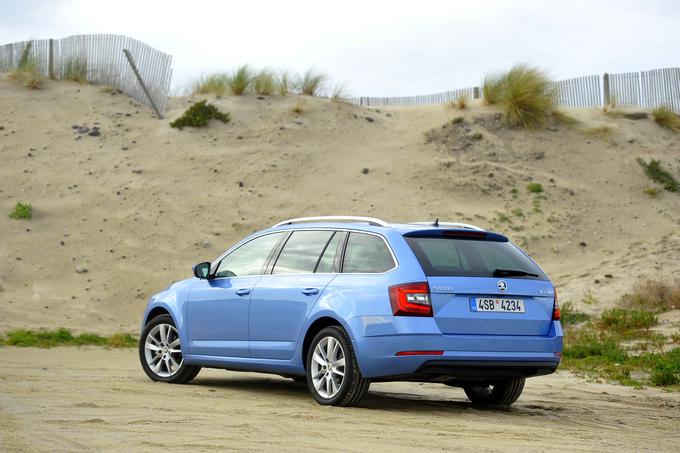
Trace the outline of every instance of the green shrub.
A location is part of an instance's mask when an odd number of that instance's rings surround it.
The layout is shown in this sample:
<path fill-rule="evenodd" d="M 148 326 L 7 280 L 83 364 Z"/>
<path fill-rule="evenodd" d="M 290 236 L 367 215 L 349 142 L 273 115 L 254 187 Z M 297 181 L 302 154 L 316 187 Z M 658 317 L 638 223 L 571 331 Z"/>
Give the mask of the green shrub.
<path fill-rule="evenodd" d="M 87 61 L 78 57 L 67 60 L 62 70 L 62 74 L 61 76 L 62 80 L 67 80 L 77 82 L 82 84 L 87 82 Z"/>
<path fill-rule="evenodd" d="M 232 72 L 232 74 L 227 77 L 227 85 L 232 95 L 241 95 L 245 93 L 252 84 L 252 76 L 251 71 L 248 65 L 242 65 Z"/>
<path fill-rule="evenodd" d="M 10 218 L 15 219 L 32 219 L 32 206 L 30 203 L 26 203 L 17 202 L 13 210 L 9 215 Z"/>
<path fill-rule="evenodd" d="M 230 117 L 229 113 L 222 113 L 212 104 L 207 104 L 205 100 L 195 103 L 185 111 L 183 115 L 178 118 L 174 121 L 170 123 L 170 127 L 182 129 L 184 127 L 206 127 L 211 119 L 215 119 L 227 123 L 230 121 Z"/>
<path fill-rule="evenodd" d="M 214 94 L 217 96 L 223 96 L 228 92 L 229 76 L 223 73 L 215 73 L 207 76 L 202 76 L 192 83 L 191 90 L 192 94 Z"/>
<path fill-rule="evenodd" d="M 478 132 L 471 134 L 470 137 L 471 139 L 479 141 L 480 140 L 483 138 L 483 134 Z"/>
<path fill-rule="evenodd" d="M 602 312 L 600 320 L 603 326 L 618 332 L 641 329 L 647 329 L 658 322 L 655 315 L 648 311 L 636 309 L 629 310 L 618 308 L 612 308 L 606 309 Z"/>
<path fill-rule="evenodd" d="M 662 185 L 665 190 L 672 192 L 676 192 L 680 191 L 680 184 L 671 173 L 661 167 L 661 161 L 659 160 L 651 159 L 648 164 L 642 159 L 638 157 L 637 161 L 644 171 L 648 178 Z"/>
<path fill-rule="evenodd" d="M 627 357 L 626 353 L 621 347 L 616 339 L 612 337 L 598 332 L 591 329 L 585 328 L 570 332 L 565 336 L 563 354 L 564 358 L 581 359 L 596 357 L 605 361 L 619 363 L 625 361 Z"/>
<path fill-rule="evenodd" d="M 543 127 L 555 110 L 554 94 L 550 88 L 550 80 L 545 73 L 535 68 L 520 64 L 515 66 L 503 76 L 497 103 L 503 110 L 506 122 L 511 127 L 519 127 L 533 129 Z"/>
<path fill-rule="evenodd" d="M 262 95 L 269 95 L 273 94 L 276 88 L 276 82 L 274 74 L 268 70 L 260 70 L 253 78 L 253 88 L 256 93 Z"/>
<path fill-rule="evenodd" d="M 451 123 L 456 125 L 465 123 L 464 122 L 464 117 L 462 116 L 456 116 L 451 122 Z"/>
<path fill-rule="evenodd" d="M 561 313 L 561 320 L 562 324 L 569 325 L 578 324 L 588 320 L 589 316 L 586 314 L 575 310 L 571 302 L 566 302 L 561 305 L 560 309 Z"/>
<path fill-rule="evenodd" d="M 137 346 L 137 339 L 131 335 L 127 334 L 115 334 L 108 337 L 101 336 L 97 334 L 85 333 L 78 335 L 74 335 L 68 330 L 64 328 L 54 330 L 34 330 L 19 329 L 12 331 L 7 334 L 6 338 L 2 338 L 2 344 L 10 346 L 35 347 L 41 347 L 46 348 L 58 346 L 73 346 L 94 345 L 116 347 L 133 347 Z"/>
<path fill-rule="evenodd" d="M 664 386 L 680 384 L 680 348 L 675 348 L 664 355 L 653 368 L 651 378 L 652 383 L 657 386 Z"/>
<path fill-rule="evenodd" d="M 497 103 L 500 97 L 500 94 L 502 90 L 503 76 L 502 74 L 495 73 L 491 73 L 486 75 L 483 82 L 482 89 L 482 94 L 485 104 L 492 105 Z"/>
<path fill-rule="evenodd" d="M 532 182 L 527 185 L 527 190 L 531 193 L 536 193 L 534 194 L 542 193 L 544 190 L 542 184 L 536 182 Z"/>
<path fill-rule="evenodd" d="M 680 131 L 680 116 L 675 113 L 665 106 L 659 106 L 651 112 L 655 122 L 660 126 L 668 129 L 672 131 L 676 132 Z"/>
<path fill-rule="evenodd" d="M 303 75 L 298 77 L 298 88 L 301 94 L 311 96 L 318 96 L 325 85 L 328 78 L 325 74 L 317 72 L 312 68 L 309 68 Z"/>

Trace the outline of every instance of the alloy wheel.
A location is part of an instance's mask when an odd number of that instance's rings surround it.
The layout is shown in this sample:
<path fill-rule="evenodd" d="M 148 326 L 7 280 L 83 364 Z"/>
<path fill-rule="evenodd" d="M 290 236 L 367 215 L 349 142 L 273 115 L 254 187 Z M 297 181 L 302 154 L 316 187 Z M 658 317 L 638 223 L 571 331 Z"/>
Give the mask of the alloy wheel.
<path fill-rule="evenodd" d="M 145 340 L 144 353 L 147 364 L 152 372 L 160 377 L 167 378 L 172 376 L 178 372 L 183 363 L 183 357 L 181 351 L 179 335 L 175 327 L 169 324 L 162 323 L 153 327 L 149 332 Z"/>
<path fill-rule="evenodd" d="M 312 358 L 311 376 L 314 387 L 321 397 L 329 399 L 334 397 L 340 390 L 344 381 L 345 373 L 345 353 L 339 341 L 330 335 L 321 339 L 317 344 L 314 350 Z"/>

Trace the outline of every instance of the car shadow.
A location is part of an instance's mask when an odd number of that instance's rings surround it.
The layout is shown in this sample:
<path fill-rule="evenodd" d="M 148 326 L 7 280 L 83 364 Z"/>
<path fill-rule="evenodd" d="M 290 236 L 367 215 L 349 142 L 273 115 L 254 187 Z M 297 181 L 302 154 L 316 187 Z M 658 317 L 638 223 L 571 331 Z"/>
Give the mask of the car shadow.
<path fill-rule="evenodd" d="M 504 407 L 475 405 L 466 400 L 461 399 L 464 395 L 450 395 L 455 390 L 442 386 L 442 397 L 438 398 L 431 395 L 423 395 L 418 393 L 414 383 L 414 394 L 398 393 L 380 390 L 372 388 L 356 408 L 371 410 L 410 412 L 421 412 L 425 411 L 438 412 L 461 413 L 472 411 L 497 412 L 519 414 L 526 412 L 521 406 Z M 296 382 L 291 379 L 275 377 L 244 376 L 220 378 L 214 377 L 197 378 L 189 385 L 197 387 L 204 387 L 214 391 L 224 390 L 250 392 L 254 392 L 260 394 L 283 395 L 299 401 L 305 400 L 312 404 L 316 404 L 309 394 L 306 384 Z"/>

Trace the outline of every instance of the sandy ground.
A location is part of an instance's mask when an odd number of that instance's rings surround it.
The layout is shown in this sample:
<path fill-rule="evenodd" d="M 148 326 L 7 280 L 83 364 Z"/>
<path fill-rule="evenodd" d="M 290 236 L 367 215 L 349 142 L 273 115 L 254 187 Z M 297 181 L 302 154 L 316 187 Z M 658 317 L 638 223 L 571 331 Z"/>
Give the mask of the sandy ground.
<path fill-rule="evenodd" d="M 635 121 L 606 115 L 599 109 L 569 111 L 583 121 L 579 129 L 607 125 L 612 132 L 608 141 L 564 126 L 538 131 L 517 131 L 497 127 L 491 108 L 475 106 L 462 112 L 442 106 L 408 108 L 368 109 L 317 98 L 243 96 L 217 101 L 219 108 L 232 114 L 231 124 L 214 123 L 207 129 L 178 131 L 168 126 L 195 98 L 172 98 L 166 120 L 156 120 L 149 110 L 123 95 L 111 95 L 97 87 L 67 82 L 48 82 L 43 90 L 33 91 L 17 87 L 0 74 L 0 333 L 19 327 L 67 327 L 77 332 L 136 332 L 148 296 L 189 275 L 191 264 L 212 259 L 245 235 L 286 218 L 308 215 L 351 214 L 376 216 L 395 221 L 439 219 L 466 221 L 507 234 L 531 253 L 554 280 L 562 301 L 572 300 L 579 309 L 596 314 L 645 276 L 671 278 L 680 274 L 680 195 L 666 192 L 654 200 L 642 192 L 650 183 L 635 158 L 659 159 L 680 178 L 680 135 L 661 129 L 649 119 Z M 30 202 L 35 210 L 32 221 L 14 221 L 7 216 L 17 201 Z M 530 180 L 543 184 L 545 198 L 537 200 L 525 188 Z M 77 133 L 73 125 L 101 128 L 97 137 Z M 590 290 L 599 304 L 584 305 L 578 301 Z M 442 126 L 461 114 L 467 119 L 461 127 Z M 426 132 L 435 129 L 435 140 L 426 140 Z M 482 134 L 482 140 L 469 139 L 476 131 Z M 499 212 L 510 218 L 500 222 Z"/>
<path fill-rule="evenodd" d="M 423 451 L 444 450 L 467 451 L 592 451 L 605 452 L 676 451 L 680 441 L 680 395 L 650 389 L 640 390 L 614 385 L 589 383 L 566 372 L 529 380 L 520 400 L 508 410 L 484 410 L 470 406 L 461 390 L 433 384 L 397 383 L 373 384 L 368 396 L 358 408 L 334 408 L 317 405 L 308 394 L 306 387 L 280 377 L 204 369 L 192 384 L 184 386 L 153 383 L 141 372 L 135 350 L 109 350 L 98 348 L 70 348 L 40 349 L 0 348 L 0 451 L 186 451 L 231 450 L 306 451 Z"/>

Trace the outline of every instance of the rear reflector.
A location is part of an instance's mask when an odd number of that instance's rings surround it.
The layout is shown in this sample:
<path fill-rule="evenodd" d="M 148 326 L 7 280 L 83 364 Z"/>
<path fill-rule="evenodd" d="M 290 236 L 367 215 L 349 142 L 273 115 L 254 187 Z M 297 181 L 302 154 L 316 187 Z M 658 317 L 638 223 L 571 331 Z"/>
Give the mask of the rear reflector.
<path fill-rule="evenodd" d="M 419 350 L 417 351 L 404 351 L 398 352 L 397 351 L 396 356 L 409 356 L 430 355 L 443 355 L 444 351 L 440 350 Z"/>
<path fill-rule="evenodd" d="M 394 316 L 416 316 L 433 317 L 429 286 L 427 282 L 421 282 L 419 283 L 413 283 L 389 286 L 389 297 Z"/>

